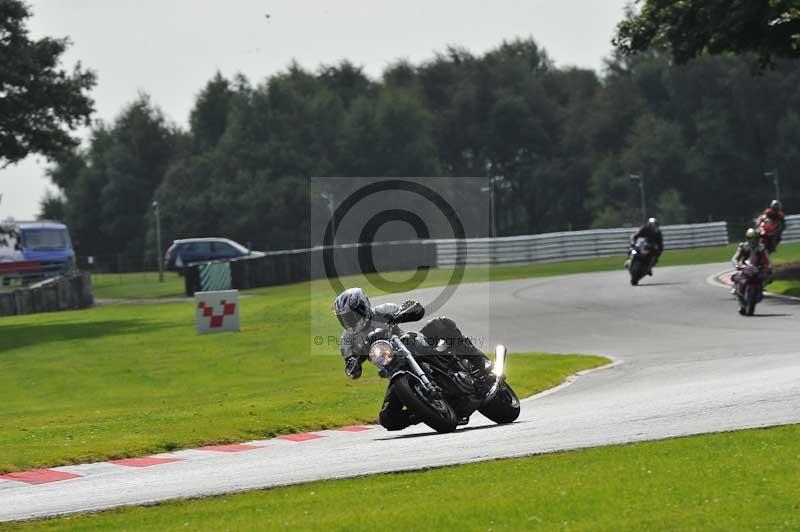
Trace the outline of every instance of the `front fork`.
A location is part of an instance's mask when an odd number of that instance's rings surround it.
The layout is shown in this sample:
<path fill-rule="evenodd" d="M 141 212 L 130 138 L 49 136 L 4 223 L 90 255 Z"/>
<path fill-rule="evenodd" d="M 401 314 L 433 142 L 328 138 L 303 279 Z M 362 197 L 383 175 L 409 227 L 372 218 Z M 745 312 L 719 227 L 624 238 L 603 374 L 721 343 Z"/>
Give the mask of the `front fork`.
<path fill-rule="evenodd" d="M 419 365 L 410 351 L 402 342 L 399 338 L 395 336 L 390 340 L 395 349 L 403 354 L 413 372 L 419 379 L 428 392 L 434 393 L 436 392 L 436 388 Z"/>

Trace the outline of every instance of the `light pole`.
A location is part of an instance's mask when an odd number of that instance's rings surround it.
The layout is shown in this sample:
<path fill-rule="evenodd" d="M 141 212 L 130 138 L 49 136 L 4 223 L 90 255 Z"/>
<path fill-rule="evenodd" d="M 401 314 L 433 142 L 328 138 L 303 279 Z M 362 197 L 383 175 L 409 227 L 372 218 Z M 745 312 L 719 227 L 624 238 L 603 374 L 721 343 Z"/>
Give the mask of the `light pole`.
<path fill-rule="evenodd" d="M 507 189 L 511 187 L 510 183 L 505 181 L 504 176 L 490 176 L 488 185 L 480 188 L 480 192 L 489 192 L 490 208 L 490 237 L 497 237 L 497 227 L 496 204 L 497 188 L 503 189 Z"/>
<path fill-rule="evenodd" d="M 641 213 L 643 221 L 647 221 L 646 210 L 646 202 L 645 193 L 644 174 L 629 174 L 629 179 L 636 181 L 638 181 L 640 192 L 641 209 Z"/>
<path fill-rule="evenodd" d="M 768 178 L 772 178 L 775 189 L 775 199 L 780 201 L 780 193 L 779 174 L 777 169 L 768 172 L 764 172 L 764 176 Z"/>
<path fill-rule="evenodd" d="M 159 205 L 158 201 L 153 201 L 152 205 L 154 209 L 156 221 L 156 228 L 157 250 L 157 259 L 159 275 L 159 282 L 163 282 L 164 278 L 163 273 L 162 246 L 161 234 L 160 213 Z"/>
<path fill-rule="evenodd" d="M 333 192 L 327 192 L 323 191 L 319 193 L 321 198 L 327 201 L 328 208 L 329 210 L 331 227 L 334 241 L 332 244 L 335 243 L 336 230 L 334 217 L 335 211 L 335 207 L 334 196 Z"/>

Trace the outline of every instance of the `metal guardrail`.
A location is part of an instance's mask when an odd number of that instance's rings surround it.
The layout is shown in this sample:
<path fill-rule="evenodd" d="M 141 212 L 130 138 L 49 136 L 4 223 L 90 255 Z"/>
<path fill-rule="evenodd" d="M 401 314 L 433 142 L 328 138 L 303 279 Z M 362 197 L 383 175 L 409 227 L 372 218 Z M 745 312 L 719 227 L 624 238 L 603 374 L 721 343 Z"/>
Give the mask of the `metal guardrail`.
<path fill-rule="evenodd" d="M 329 258 L 336 268 L 337 275 L 404 270 L 426 267 L 452 268 L 457 263 L 459 241 L 452 239 L 340 244 L 336 246 L 267 252 L 257 257 L 243 257 L 229 261 L 232 288 L 242 289 L 299 282 L 326 277 L 329 273 L 324 267 L 324 252 L 330 252 Z M 466 239 L 466 252 L 462 255 L 463 264 L 474 265 L 530 263 L 613 256 L 626 256 L 634 228 L 579 231 L 495 238 L 482 238 Z M 693 248 L 728 244 L 727 224 L 723 222 L 666 226 L 662 228 L 666 249 Z M 195 264 L 185 269 L 186 289 L 187 296 L 200 289 L 199 266 Z"/>
<path fill-rule="evenodd" d="M 616 256 L 623 256 L 627 253 L 630 237 L 637 230 L 630 228 L 565 232 L 507 237 L 466 239 L 466 252 L 463 256 L 464 265 L 513 264 L 530 263 Z M 676 225 L 662 227 L 665 249 L 680 249 L 724 245 L 728 244 L 727 224 L 723 222 L 716 223 Z M 437 244 L 437 267 L 453 267 L 457 261 L 457 241 L 453 239 L 433 241 Z"/>
<path fill-rule="evenodd" d="M 800 215 L 791 215 L 786 217 L 786 227 L 782 237 L 782 242 L 795 242 L 800 241 Z"/>

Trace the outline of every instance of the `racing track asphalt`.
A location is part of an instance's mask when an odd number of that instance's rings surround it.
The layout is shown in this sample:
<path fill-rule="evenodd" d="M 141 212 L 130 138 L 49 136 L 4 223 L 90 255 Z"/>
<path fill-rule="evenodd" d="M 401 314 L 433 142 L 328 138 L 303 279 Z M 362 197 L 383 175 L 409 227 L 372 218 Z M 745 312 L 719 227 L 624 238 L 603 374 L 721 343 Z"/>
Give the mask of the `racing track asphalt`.
<path fill-rule="evenodd" d="M 376 427 L 358 432 L 321 431 L 318 438 L 303 441 L 273 440 L 251 443 L 258 446 L 241 452 L 181 451 L 158 456 L 184 459 L 143 469 L 105 463 L 55 468 L 87 476 L 48 484 L 30 485 L 10 480 L 0 481 L 0 521 L 255 489 L 300 482 L 422 468 L 587 447 L 729 430 L 800 422 L 800 307 L 797 302 L 767 296 L 751 318 L 740 317 L 728 290 L 708 283 L 709 277 L 725 269 L 721 264 L 700 266 L 660 268 L 639 287 L 628 286 L 626 271 L 486 283 L 459 290 L 442 311 L 456 319 L 465 332 L 486 329 L 487 298 L 492 301 L 489 341 L 506 343 L 512 352 L 538 351 L 608 355 L 623 362 L 578 379 L 570 386 L 524 401 L 519 422 L 498 427 L 475 415 L 469 426 L 447 435 L 435 435 L 425 426 L 416 426 L 395 434 Z M 438 289 L 423 289 L 412 294 L 424 303 L 439 293 Z"/>

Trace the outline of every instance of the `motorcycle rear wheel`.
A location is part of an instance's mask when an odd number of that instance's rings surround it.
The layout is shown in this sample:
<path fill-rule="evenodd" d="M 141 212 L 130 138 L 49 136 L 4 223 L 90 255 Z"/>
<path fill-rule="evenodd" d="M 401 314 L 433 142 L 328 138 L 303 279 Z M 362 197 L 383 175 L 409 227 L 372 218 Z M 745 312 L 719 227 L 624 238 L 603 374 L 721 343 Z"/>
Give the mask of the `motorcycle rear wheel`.
<path fill-rule="evenodd" d="M 482 406 L 479 410 L 480 413 L 492 421 L 499 424 L 511 423 L 519 417 L 520 413 L 520 402 L 518 397 L 511 387 L 507 383 L 503 383 L 492 400 Z"/>
<path fill-rule="evenodd" d="M 397 378 L 394 383 L 395 392 L 400 400 L 414 415 L 418 419 L 436 431 L 442 433 L 454 432 L 458 424 L 458 419 L 450 405 L 442 399 L 429 398 L 417 377 L 405 374 Z"/>

